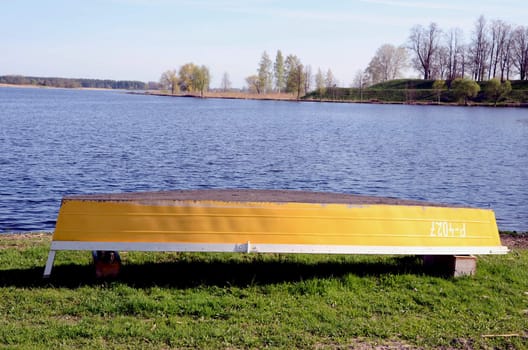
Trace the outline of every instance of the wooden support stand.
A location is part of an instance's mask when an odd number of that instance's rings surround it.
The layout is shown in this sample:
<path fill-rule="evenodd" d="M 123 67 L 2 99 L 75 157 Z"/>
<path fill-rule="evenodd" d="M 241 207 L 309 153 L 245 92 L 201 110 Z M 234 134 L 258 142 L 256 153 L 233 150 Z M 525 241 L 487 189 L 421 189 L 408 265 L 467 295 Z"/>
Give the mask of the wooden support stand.
<path fill-rule="evenodd" d="M 430 255 L 426 255 L 423 260 L 425 269 L 430 272 L 439 273 L 449 275 L 454 277 L 467 276 L 473 276 L 476 272 L 476 265 L 477 257 L 470 255 Z"/>

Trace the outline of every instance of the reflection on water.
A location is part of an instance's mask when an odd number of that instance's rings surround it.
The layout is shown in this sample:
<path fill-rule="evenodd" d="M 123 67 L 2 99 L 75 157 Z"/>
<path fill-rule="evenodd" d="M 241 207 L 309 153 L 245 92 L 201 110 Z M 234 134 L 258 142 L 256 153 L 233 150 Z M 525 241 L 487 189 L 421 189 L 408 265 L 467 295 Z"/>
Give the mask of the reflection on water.
<path fill-rule="evenodd" d="M 38 89 L 0 88 L 0 232 L 42 230 L 52 230 L 62 196 L 66 194 L 199 188 L 248 188 L 295 189 L 342 192 L 406 198 L 494 208 L 500 229 L 528 231 L 528 112 L 523 109 L 435 107 L 282 102 L 177 98 L 130 95 L 114 92 Z"/>

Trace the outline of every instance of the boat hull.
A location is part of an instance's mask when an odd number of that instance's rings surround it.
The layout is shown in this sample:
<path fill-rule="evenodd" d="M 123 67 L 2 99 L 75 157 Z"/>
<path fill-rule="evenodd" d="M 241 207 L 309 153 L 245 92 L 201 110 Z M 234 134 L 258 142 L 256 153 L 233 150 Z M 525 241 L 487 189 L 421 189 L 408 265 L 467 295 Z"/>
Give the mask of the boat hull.
<path fill-rule="evenodd" d="M 351 200 L 347 203 L 311 203 L 284 201 L 258 201 L 258 197 L 241 200 L 182 199 L 177 195 L 173 199 L 138 196 L 129 198 L 105 198 L 85 196 L 77 198 L 65 198 L 61 206 L 53 239 L 52 249 L 120 250 L 219 251 L 322 253 L 423 254 L 427 252 L 437 254 L 502 254 L 508 250 L 501 245 L 493 210 L 483 209 L 408 204 L 364 204 L 360 201 Z"/>

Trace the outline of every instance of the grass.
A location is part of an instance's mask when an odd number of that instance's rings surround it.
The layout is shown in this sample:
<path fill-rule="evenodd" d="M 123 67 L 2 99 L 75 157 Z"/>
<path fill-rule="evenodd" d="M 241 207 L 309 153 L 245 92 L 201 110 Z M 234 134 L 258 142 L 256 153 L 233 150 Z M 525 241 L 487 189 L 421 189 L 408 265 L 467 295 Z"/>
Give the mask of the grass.
<path fill-rule="evenodd" d="M 0 236 L 0 347 L 17 348 L 175 348 L 231 349 L 246 348 L 369 348 L 381 345 L 396 348 L 504 348 L 521 349 L 528 347 L 528 250 L 516 250 L 505 256 L 483 256 L 479 258 L 477 276 L 454 279 L 424 274 L 419 259 L 412 257 L 370 256 L 203 254 L 175 253 L 126 253 L 122 255 L 124 264 L 122 276 L 114 281 L 98 281 L 93 278 L 89 252 L 58 252 L 51 280 L 40 279 L 51 239 L 47 234 L 16 239 Z"/>
<path fill-rule="evenodd" d="M 312 91 L 302 98 L 309 100 L 341 101 L 358 102 L 385 103 L 430 104 L 459 105 L 460 101 L 453 91 L 449 89 L 445 89 L 440 92 L 440 102 L 438 98 L 438 91 L 433 88 L 434 80 L 410 79 L 396 79 L 376 84 L 364 89 L 352 88 L 332 88 L 326 89 L 322 97 L 318 91 Z M 507 97 L 501 98 L 498 102 L 497 106 L 522 106 L 526 107 L 528 100 L 528 81 L 511 81 L 512 90 Z M 488 82 L 479 82 L 481 90 L 477 96 L 471 100 L 471 105 L 490 106 L 494 106 L 495 102 L 486 92 L 486 86 Z"/>

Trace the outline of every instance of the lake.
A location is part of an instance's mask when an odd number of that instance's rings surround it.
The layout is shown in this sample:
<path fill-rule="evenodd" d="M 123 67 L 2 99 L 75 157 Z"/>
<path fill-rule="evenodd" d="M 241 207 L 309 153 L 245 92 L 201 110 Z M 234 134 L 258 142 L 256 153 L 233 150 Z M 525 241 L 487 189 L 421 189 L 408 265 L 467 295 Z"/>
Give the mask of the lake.
<path fill-rule="evenodd" d="M 25 88 L 0 88 L 0 232 L 53 231 L 62 196 L 70 194 L 205 188 L 245 188 L 326 191 L 405 198 L 494 209 L 500 230 L 528 231 L 528 113 L 527 109 L 316 103 L 180 98 L 134 95 L 116 91 L 91 91 Z"/>

